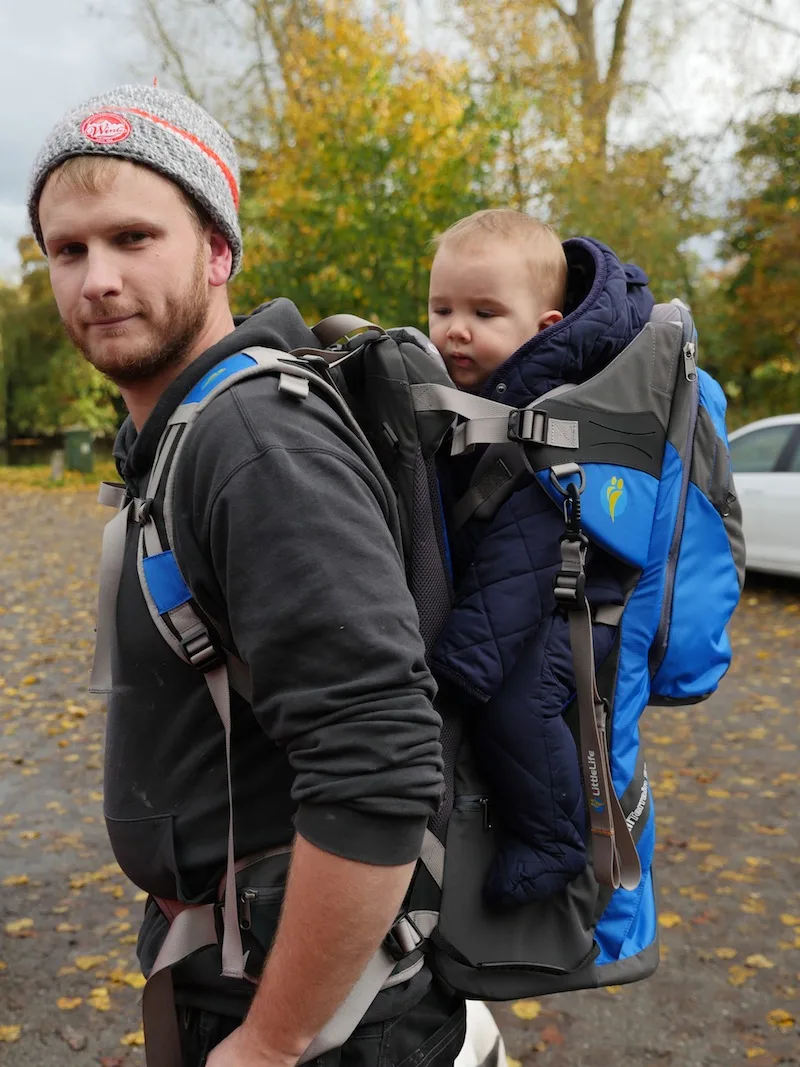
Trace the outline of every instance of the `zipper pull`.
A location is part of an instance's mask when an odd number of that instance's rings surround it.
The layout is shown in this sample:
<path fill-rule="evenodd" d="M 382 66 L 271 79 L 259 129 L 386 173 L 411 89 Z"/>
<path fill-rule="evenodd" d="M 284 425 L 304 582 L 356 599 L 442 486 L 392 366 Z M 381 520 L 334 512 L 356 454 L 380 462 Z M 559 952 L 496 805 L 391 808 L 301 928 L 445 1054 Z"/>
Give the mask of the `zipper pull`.
<path fill-rule="evenodd" d="M 683 348 L 684 372 L 687 381 L 691 383 L 696 381 L 698 377 L 696 363 L 696 347 L 694 342 L 687 342 Z"/>
<path fill-rule="evenodd" d="M 488 798 L 484 797 L 479 800 L 483 814 L 483 826 L 485 832 L 491 830 L 491 821 L 489 807 L 489 802 Z"/>
<path fill-rule="evenodd" d="M 245 889 L 240 894 L 240 920 L 239 924 L 241 929 L 246 931 L 251 928 L 251 903 L 257 900 L 257 891 L 250 889 Z"/>

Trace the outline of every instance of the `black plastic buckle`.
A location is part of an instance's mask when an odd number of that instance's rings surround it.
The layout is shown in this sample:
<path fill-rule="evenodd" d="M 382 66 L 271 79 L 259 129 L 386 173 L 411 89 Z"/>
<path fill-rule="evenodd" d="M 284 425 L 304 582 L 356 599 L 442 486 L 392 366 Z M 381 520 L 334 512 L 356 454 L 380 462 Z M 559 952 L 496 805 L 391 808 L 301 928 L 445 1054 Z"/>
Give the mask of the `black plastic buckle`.
<path fill-rule="evenodd" d="M 413 920 L 407 914 L 399 917 L 392 926 L 384 940 L 384 946 L 395 961 L 399 962 L 421 947 L 425 939 Z"/>
<path fill-rule="evenodd" d="M 555 575 L 553 584 L 555 597 L 559 605 L 566 608 L 584 607 L 585 601 L 585 586 L 586 582 L 585 567 L 588 539 L 584 534 L 567 533 L 560 538 L 562 562 L 560 570 Z"/>
<path fill-rule="evenodd" d="M 523 444 L 543 444 L 547 438 L 547 416 L 545 412 L 530 408 L 513 409 L 508 416 L 508 428 L 507 435 L 509 440 Z"/>
<path fill-rule="evenodd" d="M 187 659 L 192 666 L 204 673 L 223 665 L 224 657 L 212 641 L 205 626 L 200 623 L 180 640 L 181 647 Z"/>

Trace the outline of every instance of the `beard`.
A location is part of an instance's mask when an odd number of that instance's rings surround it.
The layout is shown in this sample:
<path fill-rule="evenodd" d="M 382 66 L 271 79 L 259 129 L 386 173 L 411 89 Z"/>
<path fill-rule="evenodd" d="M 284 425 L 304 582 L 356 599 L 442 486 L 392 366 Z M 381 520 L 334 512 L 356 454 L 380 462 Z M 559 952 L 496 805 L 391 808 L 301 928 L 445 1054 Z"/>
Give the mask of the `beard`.
<path fill-rule="evenodd" d="M 90 343 L 90 325 L 81 322 L 81 330 L 62 319 L 65 329 L 72 343 L 97 370 L 118 386 L 146 382 L 161 375 L 164 371 L 181 366 L 189 349 L 206 323 L 209 306 L 209 295 L 205 279 L 202 247 L 198 247 L 191 278 L 185 290 L 178 294 L 166 294 L 163 309 L 156 313 L 146 307 L 123 308 L 111 303 L 98 302 L 93 308 L 96 319 L 136 315 L 150 326 L 149 335 L 138 344 L 125 345 L 119 341 L 125 337 L 125 324 L 121 325 L 117 337 L 109 336 L 98 343 Z"/>

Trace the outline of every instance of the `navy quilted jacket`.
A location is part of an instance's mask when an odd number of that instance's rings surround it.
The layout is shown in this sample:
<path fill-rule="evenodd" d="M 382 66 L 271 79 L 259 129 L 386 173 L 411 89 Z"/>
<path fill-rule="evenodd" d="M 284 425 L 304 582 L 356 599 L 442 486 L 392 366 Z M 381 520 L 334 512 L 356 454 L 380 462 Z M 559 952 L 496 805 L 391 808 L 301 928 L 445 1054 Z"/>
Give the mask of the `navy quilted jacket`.
<path fill-rule="evenodd" d="M 561 713 L 571 701 L 574 685 L 567 621 L 557 612 L 552 582 L 560 564 L 559 539 L 564 529 L 563 516 L 537 484 L 531 481 L 513 493 L 491 520 L 471 519 L 453 538 L 452 548 L 457 600 L 433 656 L 433 669 L 441 684 L 456 686 L 471 698 L 476 746 L 502 828 L 502 844 L 485 886 L 486 897 L 497 904 L 520 904 L 544 898 L 561 889 L 586 866 L 585 818 L 578 757 L 572 735 Z M 519 408 L 559 385 L 581 381 L 598 372 L 632 340 L 648 319 L 654 302 L 644 273 L 635 265 L 623 265 L 609 248 L 596 241 L 577 237 L 564 243 L 569 269 L 567 312 L 563 320 L 530 339 L 493 374 L 481 393 Z M 588 565 L 587 597 L 594 604 L 623 602 L 613 560 L 596 549 Z M 441 472 L 446 507 L 466 489 L 477 459 L 474 454 L 445 460 Z M 595 649 L 599 664 L 612 646 L 613 629 L 595 626 Z"/>

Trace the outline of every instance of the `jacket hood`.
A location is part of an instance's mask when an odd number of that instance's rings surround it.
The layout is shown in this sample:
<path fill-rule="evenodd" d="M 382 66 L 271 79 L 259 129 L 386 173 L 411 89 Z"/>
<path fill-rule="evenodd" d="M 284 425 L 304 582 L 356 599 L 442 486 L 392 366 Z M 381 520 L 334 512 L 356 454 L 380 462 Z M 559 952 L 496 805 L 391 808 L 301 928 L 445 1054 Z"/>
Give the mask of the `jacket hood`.
<path fill-rule="evenodd" d="M 566 382 L 579 382 L 595 374 L 629 344 L 647 322 L 654 303 L 646 275 L 636 264 L 623 264 L 609 247 L 594 239 L 578 237 L 563 242 L 568 268 L 567 294 L 564 319 L 536 335 L 520 347 L 486 382 L 481 395 L 502 399 L 503 403 L 519 406 Z"/>
<path fill-rule="evenodd" d="M 221 360 L 251 346 L 274 348 L 287 352 L 300 347 L 318 347 L 318 341 L 303 319 L 295 305 L 286 298 L 278 298 L 261 306 L 248 316 L 239 316 L 234 319 L 235 329 L 192 362 L 164 391 L 142 429 L 138 435 L 130 417 L 126 418 L 118 432 L 113 451 L 119 474 L 127 481 L 132 481 L 148 472 L 152 465 L 160 438 L 171 415 L 197 382 Z"/>

